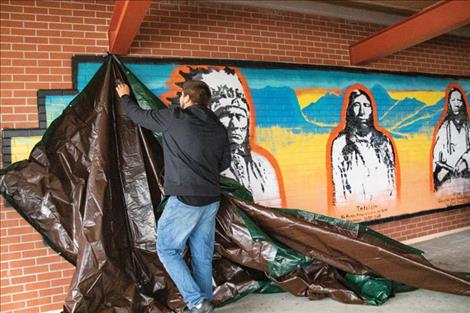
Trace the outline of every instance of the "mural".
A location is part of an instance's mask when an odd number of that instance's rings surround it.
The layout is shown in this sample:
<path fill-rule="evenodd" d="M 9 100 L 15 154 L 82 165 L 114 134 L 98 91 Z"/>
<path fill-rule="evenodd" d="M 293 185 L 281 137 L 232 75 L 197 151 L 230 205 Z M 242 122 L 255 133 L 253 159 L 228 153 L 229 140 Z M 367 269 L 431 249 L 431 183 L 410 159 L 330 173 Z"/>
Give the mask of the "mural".
<path fill-rule="evenodd" d="M 238 69 L 227 67 L 201 66 L 180 66 L 175 68 L 168 83 L 170 90 L 167 94 L 161 95 L 168 105 L 172 103 L 177 104 L 185 81 L 190 80 L 200 80 L 206 82 L 211 89 L 212 99 L 211 108 L 226 128 L 231 146 L 231 153 L 232 161 L 230 167 L 221 175 L 234 179 L 246 188 L 253 194 L 254 200 L 258 203 L 269 206 L 278 207 L 285 206 L 285 197 L 283 193 L 282 176 L 275 160 L 269 152 L 256 145 L 254 131 L 256 124 L 253 105 L 247 84 Z"/>
<path fill-rule="evenodd" d="M 468 101 L 470 79 L 433 75 L 408 74 L 323 67 L 303 66 L 257 62 L 246 62 L 146 59 L 122 58 L 127 66 L 148 87 L 167 104 L 173 103 L 181 91 L 182 84 L 189 79 L 203 80 L 210 86 L 213 94 L 212 109 L 226 127 L 231 140 L 232 164 L 223 174 L 238 181 L 253 193 L 256 202 L 267 205 L 297 208 L 353 221 L 367 221 L 470 203 L 470 137 Z M 26 157 L 28 151 L 50 123 L 88 82 L 103 61 L 95 57 L 75 57 L 73 61 L 74 69 L 74 90 L 39 91 L 40 128 L 32 130 L 4 130 L 3 153 L 6 164 Z"/>
<path fill-rule="evenodd" d="M 446 92 L 446 98 L 445 105 L 442 117 L 436 128 L 433 143 L 433 149 L 432 160 L 433 186 L 438 195 L 442 197 L 446 195 L 463 194 L 470 189 L 470 138 L 469 117 L 468 102 L 464 95 L 463 90 L 456 84 L 450 84 Z"/>
<path fill-rule="evenodd" d="M 331 196 L 330 205 L 338 208 L 372 204 L 386 206 L 390 203 L 394 204 L 398 196 L 397 182 L 399 175 L 399 168 L 392 137 L 384 130 L 378 126 L 377 110 L 374 98 L 366 87 L 359 85 L 354 85 L 345 92 L 341 124 L 333 130 L 329 142 L 329 146 L 330 172 L 333 188 L 328 194 Z"/>

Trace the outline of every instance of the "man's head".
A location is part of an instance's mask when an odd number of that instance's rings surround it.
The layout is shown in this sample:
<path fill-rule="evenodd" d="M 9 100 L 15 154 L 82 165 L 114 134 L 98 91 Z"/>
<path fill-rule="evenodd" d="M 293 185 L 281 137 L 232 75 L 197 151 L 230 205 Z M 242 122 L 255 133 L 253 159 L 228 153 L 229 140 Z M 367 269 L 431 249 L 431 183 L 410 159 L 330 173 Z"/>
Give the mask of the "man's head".
<path fill-rule="evenodd" d="M 462 125 L 464 122 L 469 120 L 468 114 L 467 101 L 465 96 L 461 88 L 453 87 L 449 89 L 447 96 L 447 103 L 448 107 L 447 109 L 446 120 L 451 120 L 458 125 Z"/>
<path fill-rule="evenodd" d="M 211 101 L 211 94 L 210 89 L 208 85 L 202 81 L 194 80 L 189 80 L 184 83 L 182 87 L 182 92 L 179 101 L 180 105 L 183 109 L 188 107 L 194 104 L 202 105 L 208 107 Z"/>
<path fill-rule="evenodd" d="M 464 106 L 463 97 L 461 93 L 458 89 L 454 88 L 453 87 L 449 93 L 449 99 L 448 99 L 451 112 L 454 115 L 459 115 L 461 112 Z"/>
<path fill-rule="evenodd" d="M 359 130 L 362 132 L 370 130 L 373 126 L 373 109 L 371 100 L 369 96 L 365 90 L 357 89 L 350 92 L 346 116 L 347 127 L 352 129 Z"/>
<path fill-rule="evenodd" d="M 248 118 L 247 112 L 239 107 L 234 106 L 218 111 L 218 117 L 222 124 L 226 127 L 229 137 L 230 142 L 237 145 L 243 145 L 247 139 L 249 123 Z"/>
<path fill-rule="evenodd" d="M 225 127 L 226 127 L 229 137 L 231 143 L 241 148 L 248 145 L 249 133 L 249 118 L 250 114 L 248 104 L 243 87 L 239 79 L 235 73 L 223 70 L 212 69 L 200 75 L 199 79 L 207 83 L 210 87 L 212 91 L 212 101 L 211 108 Z"/>

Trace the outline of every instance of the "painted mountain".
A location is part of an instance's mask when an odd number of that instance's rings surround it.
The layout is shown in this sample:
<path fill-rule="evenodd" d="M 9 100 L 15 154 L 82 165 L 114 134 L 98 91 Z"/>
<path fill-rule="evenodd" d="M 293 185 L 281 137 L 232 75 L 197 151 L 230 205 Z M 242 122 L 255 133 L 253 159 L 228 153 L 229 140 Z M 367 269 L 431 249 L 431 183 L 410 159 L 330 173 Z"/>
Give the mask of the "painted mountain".
<path fill-rule="evenodd" d="M 396 138 L 405 138 L 413 134 L 424 132 L 431 133 L 441 116 L 444 105 L 444 98 L 442 98 L 434 104 L 427 104 L 415 98 L 410 97 L 406 97 L 400 100 L 393 99 L 389 94 L 386 89 L 379 85 L 375 85 L 371 90 L 377 105 L 377 114 L 380 126 L 386 129 Z M 302 111 L 308 121 L 316 125 L 324 125 L 323 130 L 330 132 L 339 122 L 343 101 L 344 93 L 338 95 L 327 93 L 316 101 L 306 106 Z"/>

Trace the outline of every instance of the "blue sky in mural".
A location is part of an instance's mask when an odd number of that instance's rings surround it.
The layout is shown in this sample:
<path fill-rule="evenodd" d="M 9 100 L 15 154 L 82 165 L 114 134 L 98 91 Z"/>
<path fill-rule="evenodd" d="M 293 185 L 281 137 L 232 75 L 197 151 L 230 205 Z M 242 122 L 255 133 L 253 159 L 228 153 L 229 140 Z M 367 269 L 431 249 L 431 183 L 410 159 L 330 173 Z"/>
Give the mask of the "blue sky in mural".
<path fill-rule="evenodd" d="M 53 120 L 57 118 L 62 112 L 68 104 L 72 101 L 75 96 L 46 96 L 45 102 L 46 110 L 46 114 L 47 126 L 49 126 Z"/>
<path fill-rule="evenodd" d="M 449 78 L 443 78 L 423 76 L 413 76 L 381 73 L 369 72 L 355 72 L 305 69 L 299 70 L 269 69 L 241 68 L 241 71 L 247 81 L 250 88 L 259 89 L 269 86 L 274 87 L 307 88 L 339 88 L 344 89 L 355 83 L 359 83 L 371 89 L 378 81 L 386 90 L 445 90 L 449 82 Z M 454 80 L 461 85 L 466 91 L 470 91 L 470 80 L 466 79 Z"/>
<path fill-rule="evenodd" d="M 47 95 L 45 99 L 47 126 L 49 126 L 53 120 L 59 116 L 65 108 L 76 96 Z M 79 63 L 78 67 L 77 80 L 77 88 L 80 93 L 86 85 L 91 79 L 97 71 L 102 63 Z"/>
<path fill-rule="evenodd" d="M 294 89 L 305 88 L 320 88 L 345 89 L 354 84 L 359 83 L 370 89 L 376 102 L 380 126 L 387 129 L 396 138 L 405 138 L 411 135 L 424 132 L 431 134 L 441 115 L 444 104 L 443 98 L 430 106 L 414 98 L 406 98 L 397 101 L 390 96 L 387 90 L 392 91 L 420 90 L 425 91 L 440 91 L 444 92 L 448 85 L 452 81 L 459 83 L 468 93 L 470 89 L 470 80 L 466 79 L 452 80 L 446 78 L 363 72 L 347 72 L 323 70 L 300 70 L 240 68 L 250 88 L 256 112 L 256 121 L 257 127 L 270 127 L 277 126 L 309 133 L 329 133 L 340 122 L 344 93 L 337 95 L 328 93 L 301 109 L 295 95 Z"/>
<path fill-rule="evenodd" d="M 160 65 L 154 64 L 126 64 L 127 67 L 150 89 L 157 95 L 167 91 L 166 83 L 176 65 L 174 64 L 164 64 Z M 101 63 L 80 63 L 78 72 L 77 85 L 80 92 L 83 89 L 93 76 L 101 65 Z"/>
<path fill-rule="evenodd" d="M 79 63 L 78 65 L 77 84 L 77 88 L 80 92 L 81 91 L 91 79 L 97 71 L 102 64 L 103 63 Z"/>
<path fill-rule="evenodd" d="M 128 64 L 129 69 L 141 79 L 146 86 L 150 87 L 155 94 L 160 94 L 166 90 L 165 84 L 174 66 L 171 64 L 149 66 L 148 64 Z M 48 95 L 45 100 L 46 104 L 46 110 L 47 126 L 49 126 L 52 121 L 59 116 L 68 104 L 73 100 L 74 96 Z M 77 84 L 77 88 L 79 92 L 83 90 L 102 64 L 103 63 L 89 62 L 78 63 Z"/>
<path fill-rule="evenodd" d="M 328 93 L 301 109 L 294 89 L 303 88 L 322 88 L 345 89 L 349 86 L 356 83 L 362 84 L 370 89 L 376 101 L 379 124 L 391 132 L 394 137 L 401 138 L 417 132 L 431 132 L 439 119 L 444 105 L 443 98 L 431 106 L 412 98 L 406 98 L 398 101 L 389 96 L 388 91 L 423 90 L 444 91 L 451 80 L 447 78 L 364 72 L 347 72 L 328 70 L 296 69 L 274 69 L 240 68 L 249 86 L 255 107 L 256 121 L 257 127 L 271 127 L 276 126 L 290 129 L 294 132 L 315 133 L 329 133 L 340 121 L 340 116 L 344 94 L 337 95 Z M 125 64 L 148 88 L 158 96 L 169 90 L 166 84 L 176 64 L 131 64 Z M 46 108 L 48 124 L 59 115 L 74 96 L 46 96 Z M 77 84 L 79 91 L 83 89 L 100 67 L 101 63 L 87 63 L 79 63 L 78 69 Z M 467 92 L 467 98 L 470 90 L 470 80 L 466 79 L 453 80 L 460 84 Z"/>
<path fill-rule="evenodd" d="M 340 122 L 344 93 L 338 95 L 327 93 L 301 110 L 297 98 L 293 89 L 288 87 L 267 87 L 259 89 L 250 89 L 255 106 L 257 127 L 271 127 L 276 126 L 309 133 L 330 133 Z M 444 106 L 444 99 L 442 98 L 433 105 L 428 105 L 414 98 L 405 98 L 401 100 L 395 100 L 388 94 L 387 90 L 377 83 L 370 90 L 376 102 L 377 114 L 380 126 L 386 129 L 396 138 L 405 138 L 422 132 L 431 134 L 442 113 Z"/>

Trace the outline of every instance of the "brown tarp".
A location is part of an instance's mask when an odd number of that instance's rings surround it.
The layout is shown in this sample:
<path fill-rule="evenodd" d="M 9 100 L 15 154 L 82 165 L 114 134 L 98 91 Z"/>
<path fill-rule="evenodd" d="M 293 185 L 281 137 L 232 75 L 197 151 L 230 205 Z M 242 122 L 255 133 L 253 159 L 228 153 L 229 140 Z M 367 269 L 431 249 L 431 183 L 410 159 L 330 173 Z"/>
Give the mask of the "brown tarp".
<path fill-rule="evenodd" d="M 42 234 L 48 244 L 76 267 L 64 306 L 64 312 L 163 312 L 180 311 L 185 307 L 180 295 L 159 261 L 155 250 L 156 222 L 166 200 L 162 197 L 163 157 L 159 135 L 140 128 L 129 121 L 118 104 L 113 83 L 118 78 L 129 83 L 140 106 L 160 109 L 164 105 L 114 57 L 109 56 L 92 80 L 51 125 L 42 139 L 34 148 L 28 160 L 18 162 L 0 172 L 0 191 L 15 209 Z M 253 203 L 248 192 L 235 182 L 221 178 L 224 194 L 217 218 L 216 243 L 214 259 L 214 304 L 221 305 L 253 292 L 277 292 L 282 290 L 312 299 L 329 297 L 342 302 L 380 304 L 397 291 L 406 290 L 408 286 L 470 296 L 470 276 L 465 273 L 453 273 L 433 267 L 418 251 L 380 235 L 363 226 L 302 211 L 264 207 Z"/>

